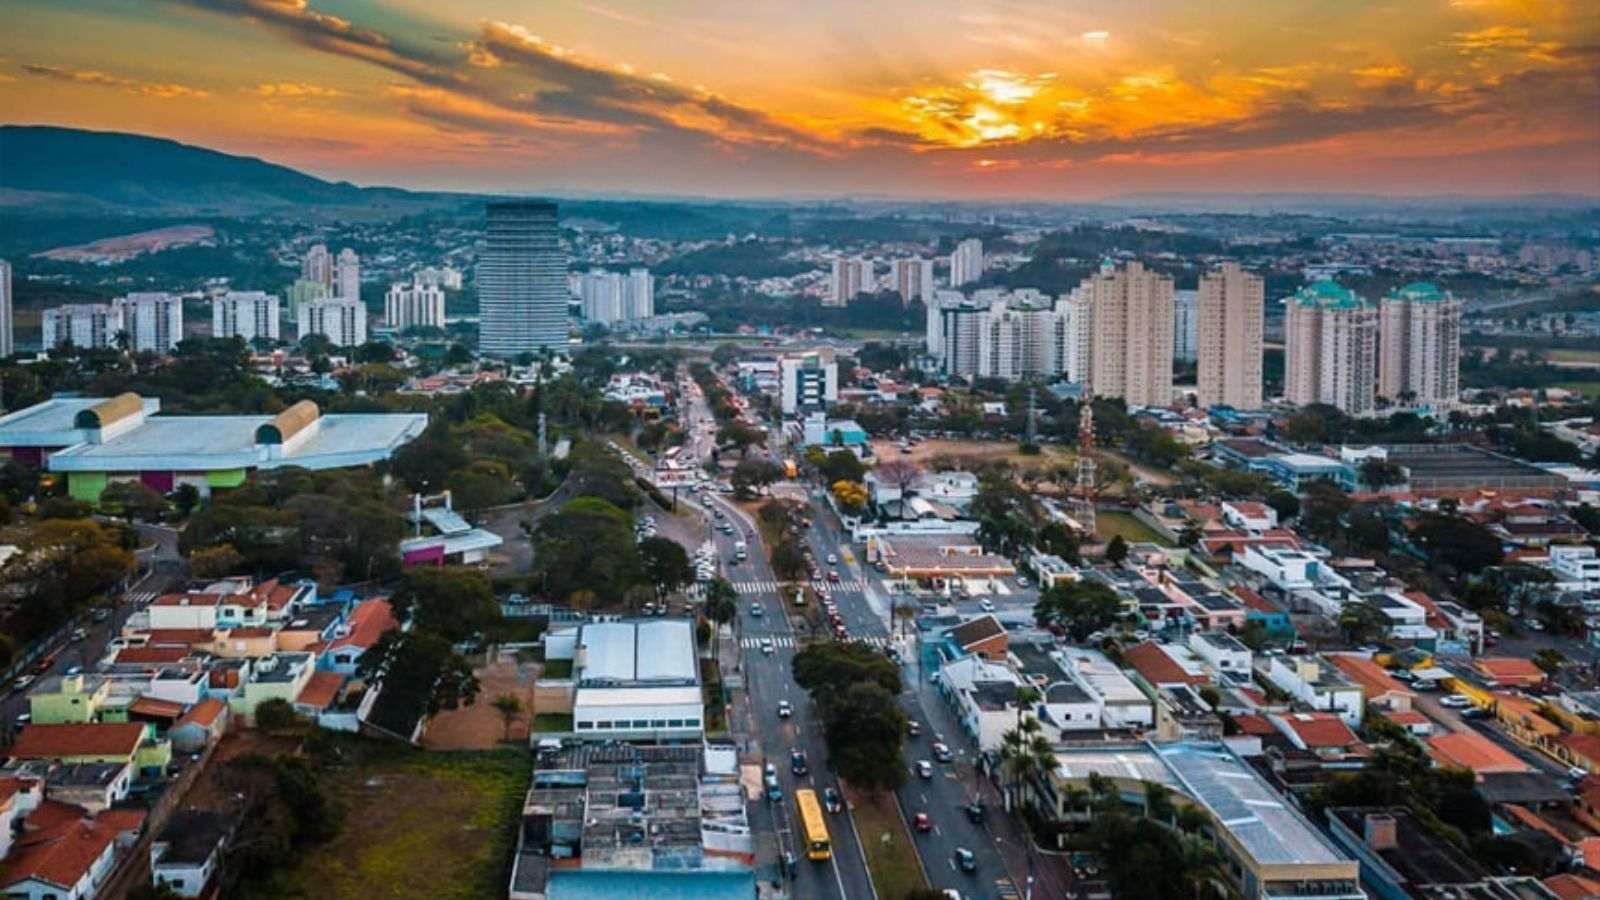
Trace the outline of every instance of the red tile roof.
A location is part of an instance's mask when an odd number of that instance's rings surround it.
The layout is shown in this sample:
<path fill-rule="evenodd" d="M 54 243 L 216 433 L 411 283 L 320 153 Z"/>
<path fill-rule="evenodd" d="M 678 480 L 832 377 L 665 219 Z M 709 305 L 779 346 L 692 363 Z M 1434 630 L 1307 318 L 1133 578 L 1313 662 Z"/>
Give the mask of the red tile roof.
<path fill-rule="evenodd" d="M 1370 702 L 1386 695 L 1396 695 L 1414 698 L 1415 693 L 1388 674 L 1386 670 L 1368 657 L 1347 653 L 1332 653 L 1325 655 L 1327 659 L 1344 674 L 1363 688 L 1365 699 Z"/>
<path fill-rule="evenodd" d="M 1382 712 L 1382 716 L 1395 724 L 1405 727 L 1410 727 L 1420 725 L 1432 725 L 1431 720 L 1421 712 L 1411 709 L 1406 710 L 1394 710 Z"/>
<path fill-rule="evenodd" d="M 208 698 L 196 704 L 175 723 L 175 727 L 192 723 L 207 728 L 211 727 L 226 707 L 222 701 L 215 698 Z"/>
<path fill-rule="evenodd" d="M 1456 732 L 1437 736 L 1428 739 L 1430 754 L 1441 763 L 1467 769 L 1479 775 L 1528 772 L 1530 768 L 1514 755 L 1478 734 L 1470 732 Z"/>
<path fill-rule="evenodd" d="M 1345 722 L 1335 714 L 1323 712 L 1291 713 L 1274 718 L 1295 735 L 1306 749 L 1337 749 L 1358 747 L 1361 742 Z"/>
<path fill-rule="evenodd" d="M 1174 684 L 1184 684 L 1194 686 L 1208 683 L 1208 679 L 1202 675 L 1190 674 L 1153 641 L 1145 641 L 1124 652 L 1123 658 L 1126 665 L 1131 667 L 1153 686 L 1158 687 Z"/>
<path fill-rule="evenodd" d="M 144 633 L 147 639 L 147 645 L 184 645 L 207 644 L 214 640 L 214 631 L 210 629 L 198 628 L 194 629 L 152 629 Z"/>
<path fill-rule="evenodd" d="M 119 650 L 114 659 L 115 665 L 164 665 L 177 662 L 193 653 L 191 648 L 183 646 L 146 647 L 127 647 Z"/>
<path fill-rule="evenodd" d="M 1523 686 L 1542 683 L 1546 678 L 1546 673 L 1529 659 L 1517 657 L 1481 657 L 1475 661 L 1475 666 L 1488 677 L 1499 684 L 1509 686 Z"/>
<path fill-rule="evenodd" d="M 182 715 L 184 707 L 181 703 L 149 696 L 140 696 L 130 703 L 128 709 L 129 713 L 161 718 L 175 719 Z"/>
<path fill-rule="evenodd" d="M 140 827 L 145 813 L 135 810 L 107 811 L 93 820 L 77 819 L 45 832 L 24 835 L 6 861 L 4 878 L 0 886 L 7 887 L 31 880 L 42 882 L 68 891 L 84 878 L 96 861 L 108 852 L 119 833 Z"/>
<path fill-rule="evenodd" d="M 1585 760 L 1595 763 L 1600 763 L 1600 735 L 1577 733 L 1569 733 L 1555 739 L 1575 755 Z"/>
<path fill-rule="evenodd" d="M 1561 900 L 1593 900 L 1600 897 L 1600 880 L 1573 873 L 1561 873 L 1544 879 L 1543 885 Z"/>
<path fill-rule="evenodd" d="M 326 710 L 334 701 L 345 680 L 343 675 L 335 672 L 316 672 L 309 680 L 294 702 L 298 705 L 318 710 Z"/>
<path fill-rule="evenodd" d="M 8 754 L 12 759 L 54 759 L 84 756 L 131 756 L 145 738 L 146 726 L 140 723 L 101 723 L 97 724 L 30 724 L 24 727 Z"/>
<path fill-rule="evenodd" d="M 223 599 L 222 594 L 210 593 L 174 593 L 162 595 L 151 603 L 152 606 L 173 607 L 194 607 L 217 606 Z"/>
<path fill-rule="evenodd" d="M 400 625 L 393 615 L 391 604 L 386 598 L 373 598 L 358 605 L 351 611 L 347 623 L 350 633 L 329 643 L 329 650 L 347 646 L 356 646 L 364 649 L 373 646 L 383 633 Z"/>
<path fill-rule="evenodd" d="M 269 637 L 275 633 L 273 629 L 265 627 L 236 627 L 225 631 L 225 639 L 255 639 Z"/>
<path fill-rule="evenodd" d="M 1283 612 L 1251 588 L 1241 584 L 1234 584 L 1230 589 L 1234 596 L 1240 600 L 1247 608 L 1260 612 L 1270 614 L 1277 614 Z"/>
<path fill-rule="evenodd" d="M 1233 716 L 1233 721 L 1243 734 L 1260 737 L 1278 733 L 1276 729 L 1264 716 L 1253 714 Z"/>
<path fill-rule="evenodd" d="M 295 586 L 280 584 L 277 579 L 271 579 L 258 585 L 251 591 L 251 595 L 257 602 L 264 601 L 269 608 L 275 610 L 280 610 L 287 606 L 299 589 Z"/>

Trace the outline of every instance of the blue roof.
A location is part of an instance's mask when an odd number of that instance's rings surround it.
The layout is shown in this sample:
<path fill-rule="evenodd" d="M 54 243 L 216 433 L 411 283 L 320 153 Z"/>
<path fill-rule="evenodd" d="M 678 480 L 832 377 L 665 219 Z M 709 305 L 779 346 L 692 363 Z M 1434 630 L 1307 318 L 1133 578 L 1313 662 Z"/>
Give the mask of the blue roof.
<path fill-rule="evenodd" d="M 1309 284 L 1296 293 L 1293 299 L 1300 306 L 1316 306 L 1326 309 L 1355 309 L 1363 307 L 1365 303 L 1361 298 L 1348 289 L 1331 280 L 1321 280 Z"/>
<path fill-rule="evenodd" d="M 614 871 L 557 870 L 550 873 L 548 900 L 747 900 L 755 894 L 755 877 L 753 871 Z"/>
<path fill-rule="evenodd" d="M 1432 282 L 1414 282 L 1392 290 L 1389 297 L 1414 302 L 1444 302 L 1450 299 L 1450 294 L 1442 291 Z"/>

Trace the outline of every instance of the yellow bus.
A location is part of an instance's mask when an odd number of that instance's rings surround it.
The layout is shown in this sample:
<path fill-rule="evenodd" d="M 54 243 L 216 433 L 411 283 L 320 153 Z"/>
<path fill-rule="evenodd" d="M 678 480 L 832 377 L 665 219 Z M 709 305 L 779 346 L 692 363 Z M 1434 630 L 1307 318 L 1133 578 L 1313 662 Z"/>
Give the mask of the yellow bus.
<path fill-rule="evenodd" d="M 828 860 L 831 856 L 831 843 L 824 816 L 815 791 L 811 789 L 800 789 L 795 792 L 796 801 L 806 842 L 808 859 L 817 860 Z"/>

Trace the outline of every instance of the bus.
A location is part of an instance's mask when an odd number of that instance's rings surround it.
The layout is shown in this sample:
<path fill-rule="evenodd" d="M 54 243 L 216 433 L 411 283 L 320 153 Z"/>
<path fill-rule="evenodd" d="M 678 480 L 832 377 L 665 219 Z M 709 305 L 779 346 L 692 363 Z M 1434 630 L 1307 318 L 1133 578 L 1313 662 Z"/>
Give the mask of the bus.
<path fill-rule="evenodd" d="M 808 788 L 795 791 L 796 801 L 806 841 L 808 858 L 814 860 L 826 860 L 831 858 L 831 844 L 824 816 L 815 791 Z"/>

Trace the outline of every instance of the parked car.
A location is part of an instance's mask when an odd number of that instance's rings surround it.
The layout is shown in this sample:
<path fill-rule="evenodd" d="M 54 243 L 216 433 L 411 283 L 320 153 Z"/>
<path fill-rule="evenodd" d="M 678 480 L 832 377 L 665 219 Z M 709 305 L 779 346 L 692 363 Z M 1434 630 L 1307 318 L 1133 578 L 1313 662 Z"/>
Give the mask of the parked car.
<path fill-rule="evenodd" d="M 1458 694 L 1452 694 L 1440 698 L 1438 702 L 1442 706 L 1453 709 L 1464 709 L 1472 705 L 1472 701 L 1466 697 Z"/>
<path fill-rule="evenodd" d="M 932 831 L 932 824 L 931 819 L 927 813 L 923 812 L 919 812 L 914 815 L 913 820 L 914 829 L 920 833 L 928 833 Z"/>
<path fill-rule="evenodd" d="M 920 736 L 921 732 L 920 723 L 916 720 L 910 718 L 907 723 L 907 732 L 909 736 L 914 737 Z"/>
<path fill-rule="evenodd" d="M 987 613 L 991 613 L 995 611 L 995 606 L 992 601 L 984 597 L 979 603 L 980 610 Z"/>
<path fill-rule="evenodd" d="M 932 744 L 931 750 L 936 760 L 942 763 L 948 763 L 953 759 L 953 755 L 949 747 L 941 741 L 937 741 Z"/>

